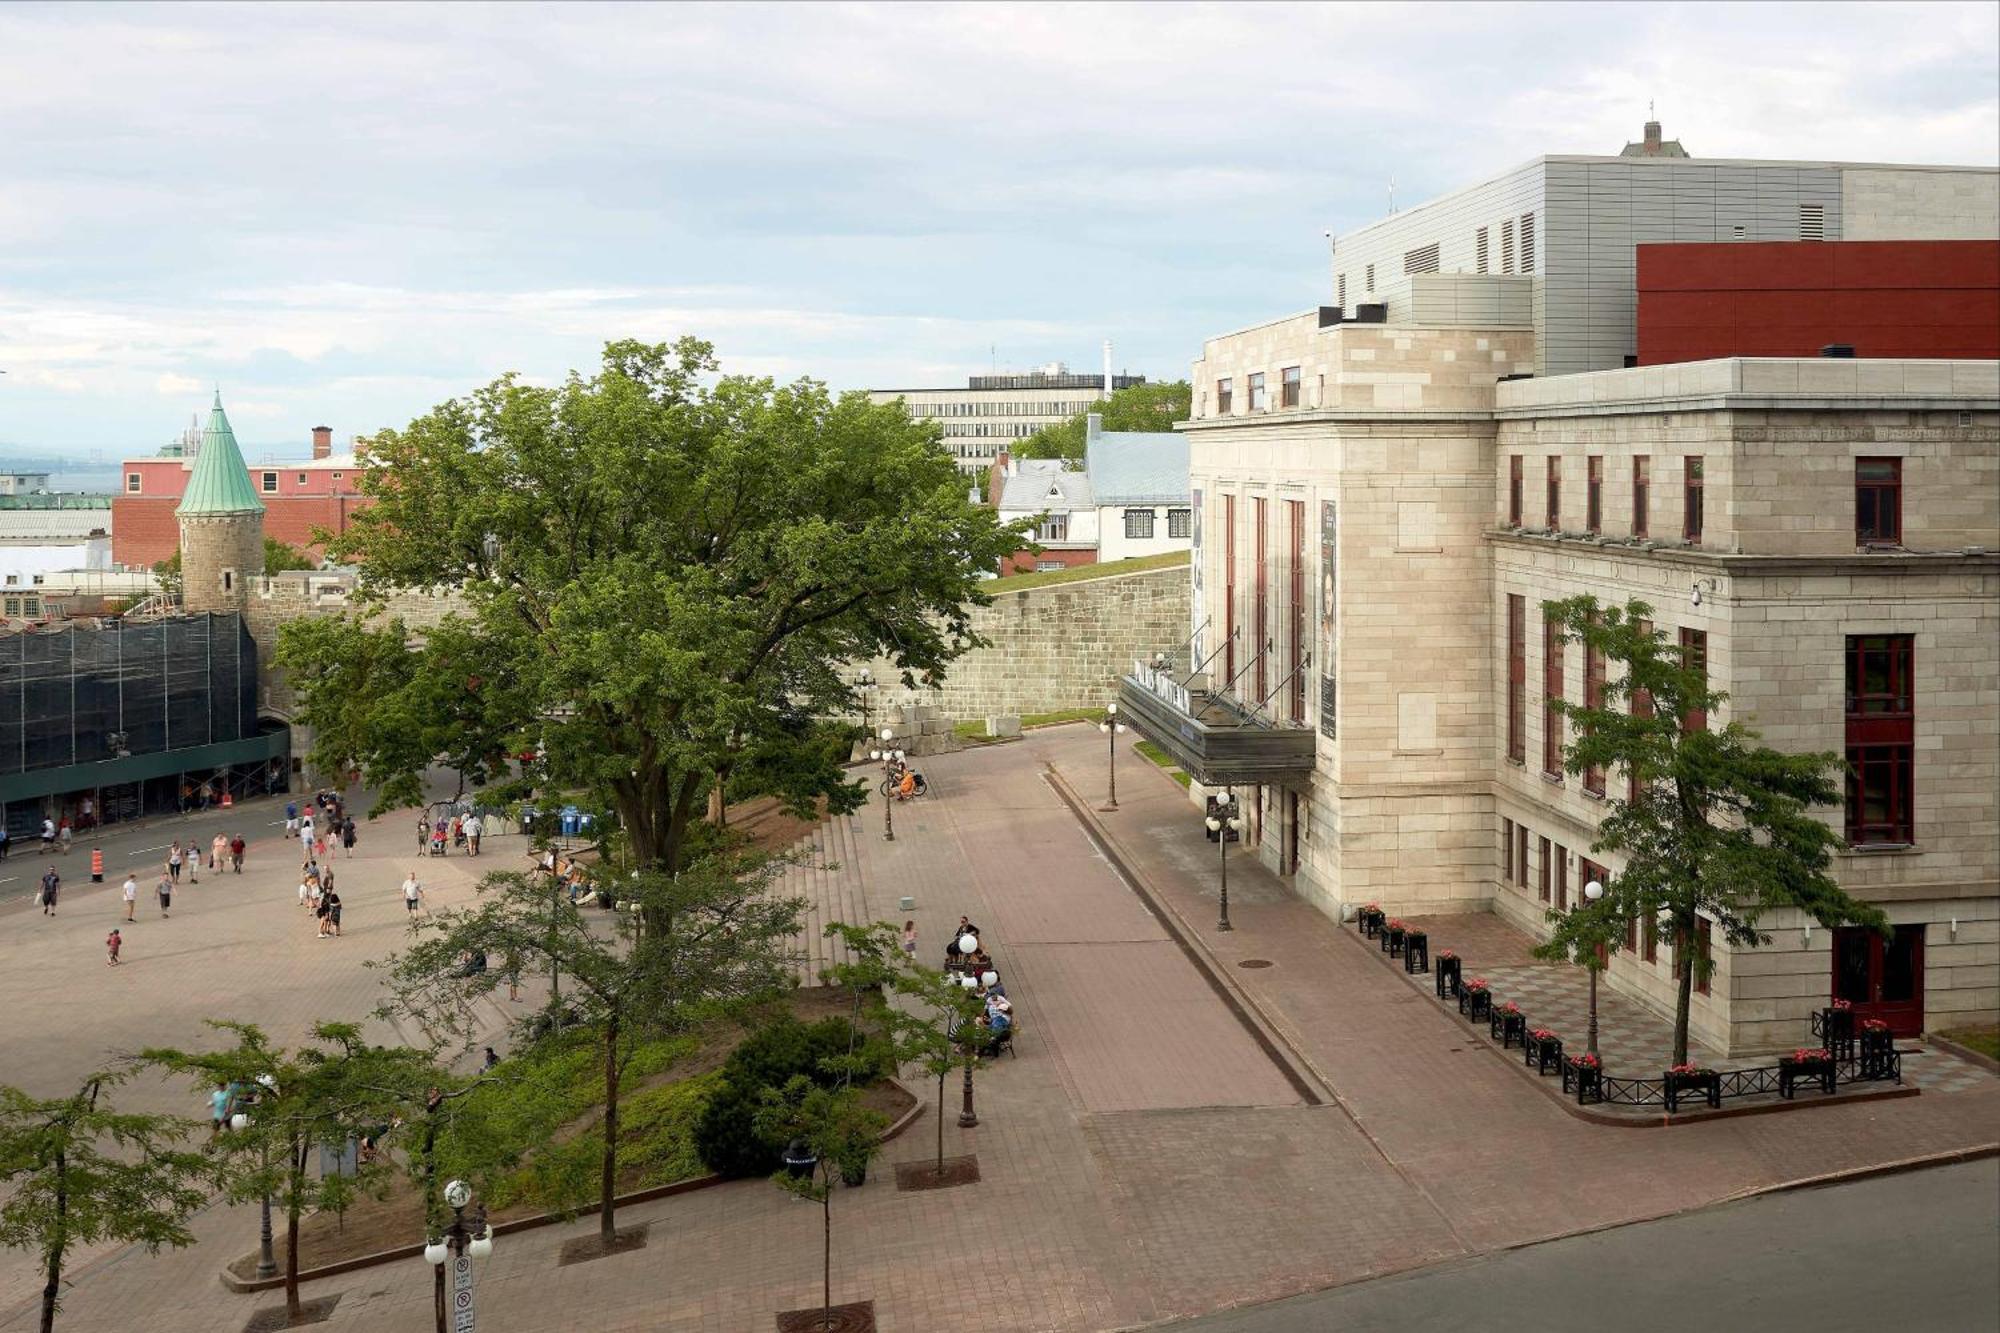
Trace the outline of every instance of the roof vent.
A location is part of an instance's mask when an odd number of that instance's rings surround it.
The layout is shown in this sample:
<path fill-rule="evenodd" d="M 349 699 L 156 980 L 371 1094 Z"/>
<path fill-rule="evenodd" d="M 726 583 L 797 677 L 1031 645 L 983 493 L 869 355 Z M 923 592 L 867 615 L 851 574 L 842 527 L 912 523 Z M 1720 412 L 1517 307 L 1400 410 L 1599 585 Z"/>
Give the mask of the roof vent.
<path fill-rule="evenodd" d="M 1318 327 L 1322 329 L 1340 324 L 1343 320 L 1343 308 L 1338 305 L 1323 305 L 1318 307 Z"/>
<path fill-rule="evenodd" d="M 1853 359 L 1856 354 L 1854 346 L 1849 344 L 1826 344 L 1819 349 L 1819 355 L 1824 358 L 1832 358 Z"/>
<path fill-rule="evenodd" d="M 1386 303 L 1360 303 L 1356 308 L 1352 322 L 1380 324 L 1386 323 Z"/>

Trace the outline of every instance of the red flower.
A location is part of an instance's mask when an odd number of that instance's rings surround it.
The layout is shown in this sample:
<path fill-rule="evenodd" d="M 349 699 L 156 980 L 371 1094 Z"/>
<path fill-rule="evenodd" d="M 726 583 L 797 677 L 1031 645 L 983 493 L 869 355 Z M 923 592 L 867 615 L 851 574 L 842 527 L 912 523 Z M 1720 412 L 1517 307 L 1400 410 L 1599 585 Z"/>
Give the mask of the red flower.
<path fill-rule="evenodd" d="M 1837 998 L 1831 1001 L 1830 1008 L 1839 1011 L 1846 1011 L 1850 1010 L 1852 1006 L 1850 1002 L 1844 999 Z"/>
<path fill-rule="evenodd" d="M 1878 1032 L 1887 1032 L 1890 1026 L 1886 1020 L 1875 1018 L 1863 1019 L 1862 1027 L 1865 1031 Z"/>
<path fill-rule="evenodd" d="M 1398 918 L 1390 918 L 1387 922 L 1387 928 L 1392 931 L 1405 931 L 1406 927 L 1402 920 Z"/>
<path fill-rule="evenodd" d="M 1788 1058 L 1794 1062 L 1807 1062 L 1825 1060 L 1830 1058 L 1830 1052 L 1824 1048 L 1800 1048 L 1794 1050 Z"/>
<path fill-rule="evenodd" d="M 1440 951 L 1438 956 L 1440 961 L 1449 961 L 1456 960 L 1458 957 L 1455 952 L 1449 949 L 1445 949 Z"/>
<path fill-rule="evenodd" d="M 1601 1059 L 1595 1054 L 1586 1053 L 1571 1058 L 1572 1067 L 1596 1069 L 1601 1067 Z"/>
<path fill-rule="evenodd" d="M 1553 1030 L 1545 1028 L 1536 1028 L 1531 1030 L 1530 1035 L 1539 1041 L 1558 1039 L 1558 1034 Z"/>
<path fill-rule="evenodd" d="M 1518 1014 L 1520 1011 L 1517 1002 L 1511 1000 L 1504 1003 L 1501 1007 L 1503 1013 L 1510 1014 Z"/>
<path fill-rule="evenodd" d="M 1465 989 L 1472 991 L 1484 991 L 1488 989 L 1488 981 L 1482 977 L 1475 977 L 1465 983 Z"/>

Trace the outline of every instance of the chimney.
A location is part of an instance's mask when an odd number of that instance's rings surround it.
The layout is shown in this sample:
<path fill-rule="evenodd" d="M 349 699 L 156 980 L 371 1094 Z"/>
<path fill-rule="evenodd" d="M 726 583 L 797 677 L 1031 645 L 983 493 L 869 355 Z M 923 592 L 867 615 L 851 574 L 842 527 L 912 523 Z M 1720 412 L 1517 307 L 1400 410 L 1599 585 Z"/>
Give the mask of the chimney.
<path fill-rule="evenodd" d="M 989 507 L 997 509 L 1000 505 L 1002 490 L 1009 468 L 1009 453 L 1003 449 L 989 466 L 986 503 Z"/>
<path fill-rule="evenodd" d="M 328 458 L 332 453 L 331 428 L 323 425 L 312 428 L 312 450 L 311 457 L 316 460 Z"/>

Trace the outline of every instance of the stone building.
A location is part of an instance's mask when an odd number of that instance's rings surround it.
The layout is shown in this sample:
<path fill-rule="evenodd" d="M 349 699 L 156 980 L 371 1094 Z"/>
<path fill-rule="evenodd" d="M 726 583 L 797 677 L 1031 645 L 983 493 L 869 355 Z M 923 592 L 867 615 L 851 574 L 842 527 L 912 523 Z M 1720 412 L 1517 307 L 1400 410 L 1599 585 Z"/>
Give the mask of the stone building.
<path fill-rule="evenodd" d="M 250 480 L 217 391 L 200 450 L 175 510 L 182 561 L 182 602 L 189 612 L 241 612 L 247 603 L 248 580 L 264 573 L 263 526 L 265 508 Z"/>

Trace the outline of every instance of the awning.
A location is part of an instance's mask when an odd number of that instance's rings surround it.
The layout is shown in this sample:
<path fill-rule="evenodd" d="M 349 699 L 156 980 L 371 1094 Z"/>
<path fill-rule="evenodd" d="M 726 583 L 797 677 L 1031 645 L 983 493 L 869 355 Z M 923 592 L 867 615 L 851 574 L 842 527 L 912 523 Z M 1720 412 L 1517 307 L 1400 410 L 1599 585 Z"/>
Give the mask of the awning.
<path fill-rule="evenodd" d="M 1251 716 L 1233 699 L 1189 690 L 1166 673 L 1135 663 L 1133 673 L 1121 678 L 1119 693 L 1121 717 L 1164 751 L 1193 778 L 1207 786 L 1274 784 L 1301 780 L 1313 771 L 1316 752 L 1315 733 L 1303 725 L 1281 724 L 1260 714 Z"/>

